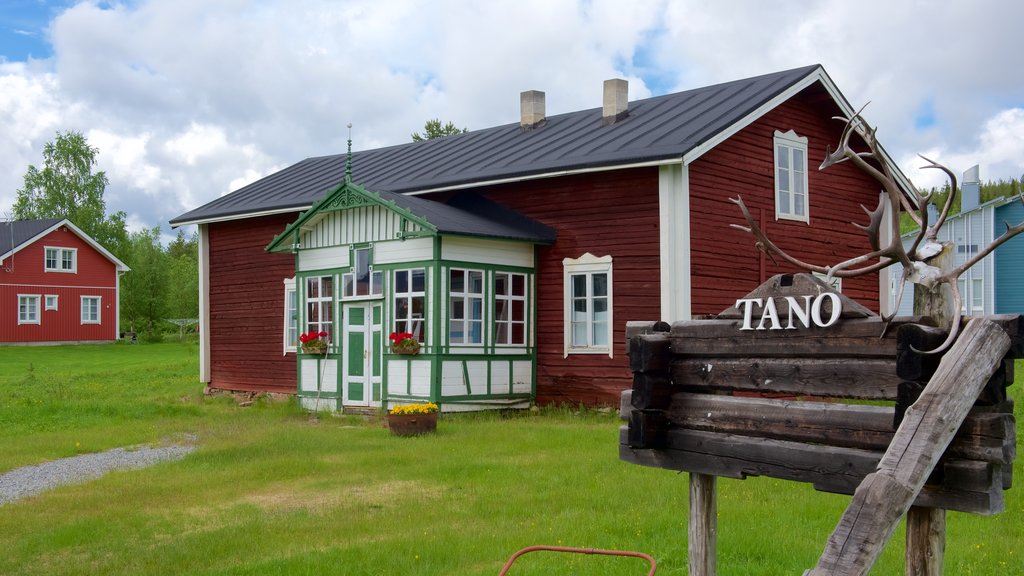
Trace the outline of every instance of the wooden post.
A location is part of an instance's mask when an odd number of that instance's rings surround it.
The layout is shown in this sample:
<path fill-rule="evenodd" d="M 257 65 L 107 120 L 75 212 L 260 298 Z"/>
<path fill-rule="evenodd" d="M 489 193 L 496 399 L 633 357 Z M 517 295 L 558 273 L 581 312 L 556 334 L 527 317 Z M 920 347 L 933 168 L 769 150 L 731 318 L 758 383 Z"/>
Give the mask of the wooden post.
<path fill-rule="evenodd" d="M 807 574 L 814 576 L 862 576 L 867 574 L 895 529 L 902 515 L 906 513 L 922 488 L 928 476 L 972 407 L 978 395 L 1010 346 L 1010 339 L 997 325 L 985 319 L 977 318 L 970 321 L 915 404 L 909 408 L 887 451 L 880 461 L 876 472 L 868 475 L 858 487 L 850 504 L 840 520 L 815 568 Z M 932 562 L 929 569 L 937 564 Z"/>
<path fill-rule="evenodd" d="M 689 488 L 688 556 L 689 576 L 714 576 L 716 572 L 717 507 L 716 476 L 691 472 Z"/>
<path fill-rule="evenodd" d="M 913 506 L 907 511 L 906 522 L 905 553 L 905 571 L 907 576 L 942 576 L 944 562 L 946 513 L 944 509 Z M 914 287 L 914 315 L 932 316 L 939 327 L 948 327 L 952 325 L 953 315 L 960 314 L 961 310 L 953 310 L 952 293 L 949 285 L 941 284 L 931 292 L 918 285 Z M 927 262 L 945 272 L 954 266 L 954 244 L 944 242 L 942 251 Z"/>

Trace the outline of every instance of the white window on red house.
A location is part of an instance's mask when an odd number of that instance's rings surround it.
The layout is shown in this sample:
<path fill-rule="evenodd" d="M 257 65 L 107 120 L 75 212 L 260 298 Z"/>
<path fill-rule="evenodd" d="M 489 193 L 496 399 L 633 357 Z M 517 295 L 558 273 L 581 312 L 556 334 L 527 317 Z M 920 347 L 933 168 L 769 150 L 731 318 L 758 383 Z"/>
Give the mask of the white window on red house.
<path fill-rule="evenodd" d="M 44 302 L 44 311 L 54 311 L 58 310 L 58 295 L 46 295 Z"/>
<path fill-rule="evenodd" d="M 101 324 L 101 296 L 81 296 L 81 324 Z"/>
<path fill-rule="evenodd" d="M 780 131 L 774 132 L 775 170 L 776 218 L 809 222 L 807 158 L 808 139 L 797 135 L 793 130 L 784 133 Z"/>
<path fill-rule="evenodd" d="M 606 354 L 612 358 L 612 256 L 596 257 L 588 253 L 577 259 L 563 259 L 565 295 L 564 335 L 565 341 L 564 355 L 575 354 Z"/>
<path fill-rule="evenodd" d="M 394 274 L 394 308 L 395 332 L 409 332 L 419 343 L 425 343 L 427 335 L 425 323 L 426 272 L 424 268 L 406 270 L 397 270 Z"/>
<path fill-rule="evenodd" d="M 18 294 L 18 324 L 40 324 L 40 295 L 24 295 Z"/>
<path fill-rule="evenodd" d="M 526 274 L 500 272 L 495 274 L 495 342 L 499 345 L 524 345 L 526 341 L 526 317 L 527 303 Z"/>
<path fill-rule="evenodd" d="M 77 269 L 77 249 L 69 248 L 45 247 L 44 250 L 45 257 L 44 270 L 48 272 L 65 272 L 74 273 Z"/>
<path fill-rule="evenodd" d="M 333 334 L 333 309 L 334 301 L 333 276 L 306 277 L 306 331 L 326 332 L 329 336 Z"/>
<path fill-rule="evenodd" d="M 298 345 L 299 322 L 298 311 L 298 297 L 296 286 L 295 277 L 284 279 L 284 328 L 283 341 L 284 353 L 295 352 Z"/>
<path fill-rule="evenodd" d="M 484 320 L 483 316 L 484 292 L 484 271 L 474 270 L 452 269 L 449 272 L 449 343 L 454 344 L 482 344 Z"/>

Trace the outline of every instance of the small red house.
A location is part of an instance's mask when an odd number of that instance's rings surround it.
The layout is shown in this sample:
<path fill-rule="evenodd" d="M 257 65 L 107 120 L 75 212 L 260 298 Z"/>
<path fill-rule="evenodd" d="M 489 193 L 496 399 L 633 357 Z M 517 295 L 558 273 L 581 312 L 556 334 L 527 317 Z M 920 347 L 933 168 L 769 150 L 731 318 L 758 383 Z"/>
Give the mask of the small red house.
<path fill-rule="evenodd" d="M 218 389 L 297 392 L 306 404 L 326 402 L 339 409 L 377 407 L 429 398 L 451 411 L 557 402 L 613 405 L 631 380 L 624 354 L 624 327 L 627 320 L 676 320 L 720 312 L 771 276 L 789 270 L 756 251 L 752 237 L 729 226 L 743 221 L 731 199 L 740 194 L 763 228 L 784 250 L 806 261 L 828 264 L 870 251 L 865 235 L 849 223 L 864 218 L 861 206 L 876 206 L 880 185 L 847 163 L 815 171 L 844 128 L 832 117 L 855 112 L 820 65 L 801 68 L 627 103 L 625 80 L 605 81 L 602 107 L 547 117 L 542 92 L 522 92 L 520 122 L 429 141 L 304 160 L 172 220 L 171 225 L 198 224 L 200 239 L 201 380 Z M 844 280 L 841 291 L 878 309 L 887 285 L 877 276 Z M 323 356 L 303 354 L 296 337 L 310 330 L 330 333 L 331 346 Z M 396 355 L 387 348 L 390 332 L 412 332 L 421 346 L 417 356 Z"/>
<path fill-rule="evenodd" d="M 67 219 L 39 219 L 0 223 L 0 344 L 37 344 L 107 342 L 117 340 L 119 333 L 119 275 L 129 270 L 127 266 Z"/>

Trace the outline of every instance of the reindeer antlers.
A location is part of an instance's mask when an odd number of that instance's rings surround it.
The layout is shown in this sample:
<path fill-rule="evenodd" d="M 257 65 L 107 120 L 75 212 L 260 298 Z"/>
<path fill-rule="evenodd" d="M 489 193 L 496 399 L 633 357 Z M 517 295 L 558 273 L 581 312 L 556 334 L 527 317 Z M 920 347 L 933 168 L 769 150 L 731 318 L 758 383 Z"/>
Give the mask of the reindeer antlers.
<path fill-rule="evenodd" d="M 922 193 L 910 183 L 908 191 L 897 180 L 876 139 L 876 131 L 861 116 L 864 106 L 850 117 L 834 117 L 845 123 L 836 151 L 828 149 L 819 170 L 848 161 L 883 185 L 877 208 L 873 211 L 861 206 L 870 219 L 867 225 L 851 224 L 866 232 L 872 251 L 830 266 L 815 265 L 800 260 L 780 249 L 761 229 L 750 213 L 740 196 L 729 199 L 739 206 L 747 225 L 730 225 L 755 236 L 757 248 L 770 255 L 777 255 L 795 267 L 833 277 L 852 277 L 876 272 L 899 262 L 904 267 L 896 307 L 903 296 L 905 284 L 910 281 L 933 293 L 946 284 L 950 289 L 953 307 L 950 330 L 945 342 L 935 349 L 924 353 L 937 353 L 946 349 L 956 339 L 961 323 L 960 315 L 962 300 L 957 280 L 964 272 L 1011 238 L 1024 231 L 1024 221 L 1014 226 L 1006 222 L 1006 232 L 959 266 L 945 271 L 928 262 L 943 250 L 943 246 L 936 240 L 940 229 L 945 223 L 958 192 L 957 177 L 948 167 L 923 156 L 928 168 L 942 170 L 950 180 L 950 193 L 935 223 L 929 225 L 927 207 L 932 193 Z M 905 249 L 899 235 L 898 218 L 891 218 L 890 243 L 881 247 L 881 230 L 887 206 L 893 215 L 906 211 L 920 228 L 909 249 Z M 849 142 L 853 134 L 857 134 L 867 147 L 868 151 L 855 151 Z M 886 318 L 886 330 L 894 314 Z M 1024 191 L 1018 197 L 1024 204 Z M 864 265 L 874 259 L 876 263 Z"/>

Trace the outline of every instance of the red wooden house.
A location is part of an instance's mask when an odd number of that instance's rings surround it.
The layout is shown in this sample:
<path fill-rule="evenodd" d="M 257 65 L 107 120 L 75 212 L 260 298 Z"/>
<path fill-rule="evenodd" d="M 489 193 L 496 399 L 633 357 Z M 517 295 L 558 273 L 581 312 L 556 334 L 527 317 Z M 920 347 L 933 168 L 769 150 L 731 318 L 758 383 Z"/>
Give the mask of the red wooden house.
<path fill-rule="evenodd" d="M 803 260 L 827 265 L 870 250 L 865 235 L 849 223 L 864 218 L 860 205 L 876 205 L 879 184 L 847 164 L 814 171 L 844 127 L 832 117 L 854 111 L 821 67 L 813 66 L 627 103 L 625 80 L 605 82 L 603 107 L 547 117 L 542 92 L 523 92 L 521 122 L 424 142 L 307 159 L 172 220 L 172 225 L 200 225 L 201 380 L 216 388 L 297 392 L 308 403 L 327 401 L 335 408 L 372 407 L 430 398 L 449 410 L 526 405 L 530 402 L 614 403 L 631 381 L 622 345 L 626 320 L 675 320 L 719 312 L 773 275 L 788 270 L 757 252 L 750 236 L 729 226 L 743 221 L 731 199 L 739 194 L 777 244 Z M 886 286 L 875 276 L 845 280 L 840 290 L 856 300 L 877 305 Z M 302 355 L 295 338 L 307 330 L 329 332 L 332 343 L 325 356 Z M 422 349 L 417 357 L 398 356 L 386 349 L 389 331 L 413 332 Z"/>
<path fill-rule="evenodd" d="M 109 342 L 117 339 L 119 332 L 119 275 L 129 270 L 127 266 L 67 219 L 41 219 L 0 223 L 0 344 L 35 344 Z"/>

